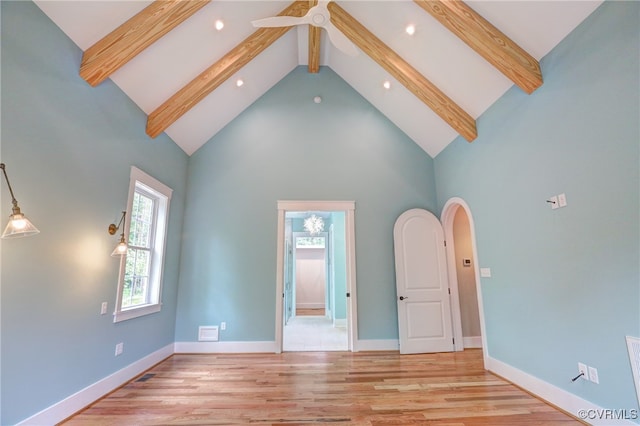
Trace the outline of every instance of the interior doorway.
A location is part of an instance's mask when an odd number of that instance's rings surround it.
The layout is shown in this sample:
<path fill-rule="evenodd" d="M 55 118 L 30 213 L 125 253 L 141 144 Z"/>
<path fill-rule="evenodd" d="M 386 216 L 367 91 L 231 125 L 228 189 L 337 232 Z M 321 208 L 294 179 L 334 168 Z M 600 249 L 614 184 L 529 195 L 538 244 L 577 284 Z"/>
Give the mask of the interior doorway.
<path fill-rule="evenodd" d="M 462 198 L 454 197 L 447 201 L 443 209 L 441 220 L 445 234 L 448 267 L 452 304 L 452 314 L 455 342 L 455 350 L 462 350 L 466 347 L 482 347 L 484 360 L 486 366 L 487 352 L 485 324 L 479 270 L 474 221 L 470 208 Z"/>
<path fill-rule="evenodd" d="M 353 350 L 356 337 L 355 253 L 354 202 L 311 202 L 279 201 L 278 206 L 278 247 L 276 299 L 276 348 L 282 351 L 320 351 Z M 313 220 L 322 225 L 320 230 L 305 229 L 305 221 Z"/>

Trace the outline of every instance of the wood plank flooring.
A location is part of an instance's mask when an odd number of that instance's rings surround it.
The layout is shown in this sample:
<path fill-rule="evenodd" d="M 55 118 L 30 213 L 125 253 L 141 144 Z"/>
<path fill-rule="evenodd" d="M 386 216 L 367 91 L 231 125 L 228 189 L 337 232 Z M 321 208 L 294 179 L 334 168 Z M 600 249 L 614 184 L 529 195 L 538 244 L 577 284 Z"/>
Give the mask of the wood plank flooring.
<path fill-rule="evenodd" d="M 297 308 L 296 311 L 296 316 L 324 316 L 325 314 L 325 309 L 323 308 Z"/>
<path fill-rule="evenodd" d="M 149 370 L 146 381 L 132 381 L 66 421 L 65 426 L 82 425 L 287 425 L 321 424 L 344 425 L 421 425 L 456 426 L 479 425 L 538 425 L 559 426 L 578 425 L 582 423 L 483 369 L 481 350 L 467 350 L 463 352 L 438 354 L 401 355 L 397 352 L 293 352 L 278 354 L 176 354 Z"/>

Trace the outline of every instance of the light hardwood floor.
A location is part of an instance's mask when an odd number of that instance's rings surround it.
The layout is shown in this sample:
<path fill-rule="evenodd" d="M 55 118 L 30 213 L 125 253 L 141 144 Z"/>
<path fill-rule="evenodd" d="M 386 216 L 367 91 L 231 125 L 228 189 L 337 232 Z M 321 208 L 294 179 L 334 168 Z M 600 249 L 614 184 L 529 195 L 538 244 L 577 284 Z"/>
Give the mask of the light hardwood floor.
<path fill-rule="evenodd" d="M 323 308 L 297 308 L 296 311 L 296 316 L 324 316 L 325 314 L 325 309 Z"/>
<path fill-rule="evenodd" d="M 467 350 L 463 352 L 438 354 L 400 355 L 396 352 L 305 352 L 274 354 L 176 354 L 149 370 L 153 376 L 144 381 L 132 381 L 66 421 L 65 425 L 288 425 L 317 424 L 348 425 L 436 425 L 440 426 L 495 425 L 578 425 L 582 423 L 483 369 L 481 350 Z"/>

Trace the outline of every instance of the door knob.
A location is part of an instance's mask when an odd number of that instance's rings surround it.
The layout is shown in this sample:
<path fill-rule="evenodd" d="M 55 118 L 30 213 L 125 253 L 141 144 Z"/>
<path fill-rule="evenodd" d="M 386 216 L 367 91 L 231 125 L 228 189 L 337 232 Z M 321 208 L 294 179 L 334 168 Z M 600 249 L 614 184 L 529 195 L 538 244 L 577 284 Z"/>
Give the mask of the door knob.
<path fill-rule="evenodd" d="M 400 295 L 399 300 L 402 301 L 406 299 L 408 299 L 408 297 L 401 296 Z"/>

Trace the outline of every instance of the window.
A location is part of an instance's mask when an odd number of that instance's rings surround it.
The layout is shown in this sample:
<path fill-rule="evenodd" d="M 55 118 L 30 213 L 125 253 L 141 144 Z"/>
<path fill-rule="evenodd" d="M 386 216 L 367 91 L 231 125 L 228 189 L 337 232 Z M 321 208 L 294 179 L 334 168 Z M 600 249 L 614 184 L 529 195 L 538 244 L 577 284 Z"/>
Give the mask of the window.
<path fill-rule="evenodd" d="M 325 236 L 318 237 L 306 236 L 304 237 L 296 237 L 296 248 L 325 248 Z"/>
<path fill-rule="evenodd" d="M 132 166 L 127 209 L 127 218 L 125 226 L 125 234 L 127 235 L 128 249 L 126 255 L 121 258 L 119 282 L 114 323 L 148 314 L 160 311 L 161 304 L 162 273 L 164 261 L 164 253 L 169 206 L 172 190 L 157 180 L 136 168 Z"/>

